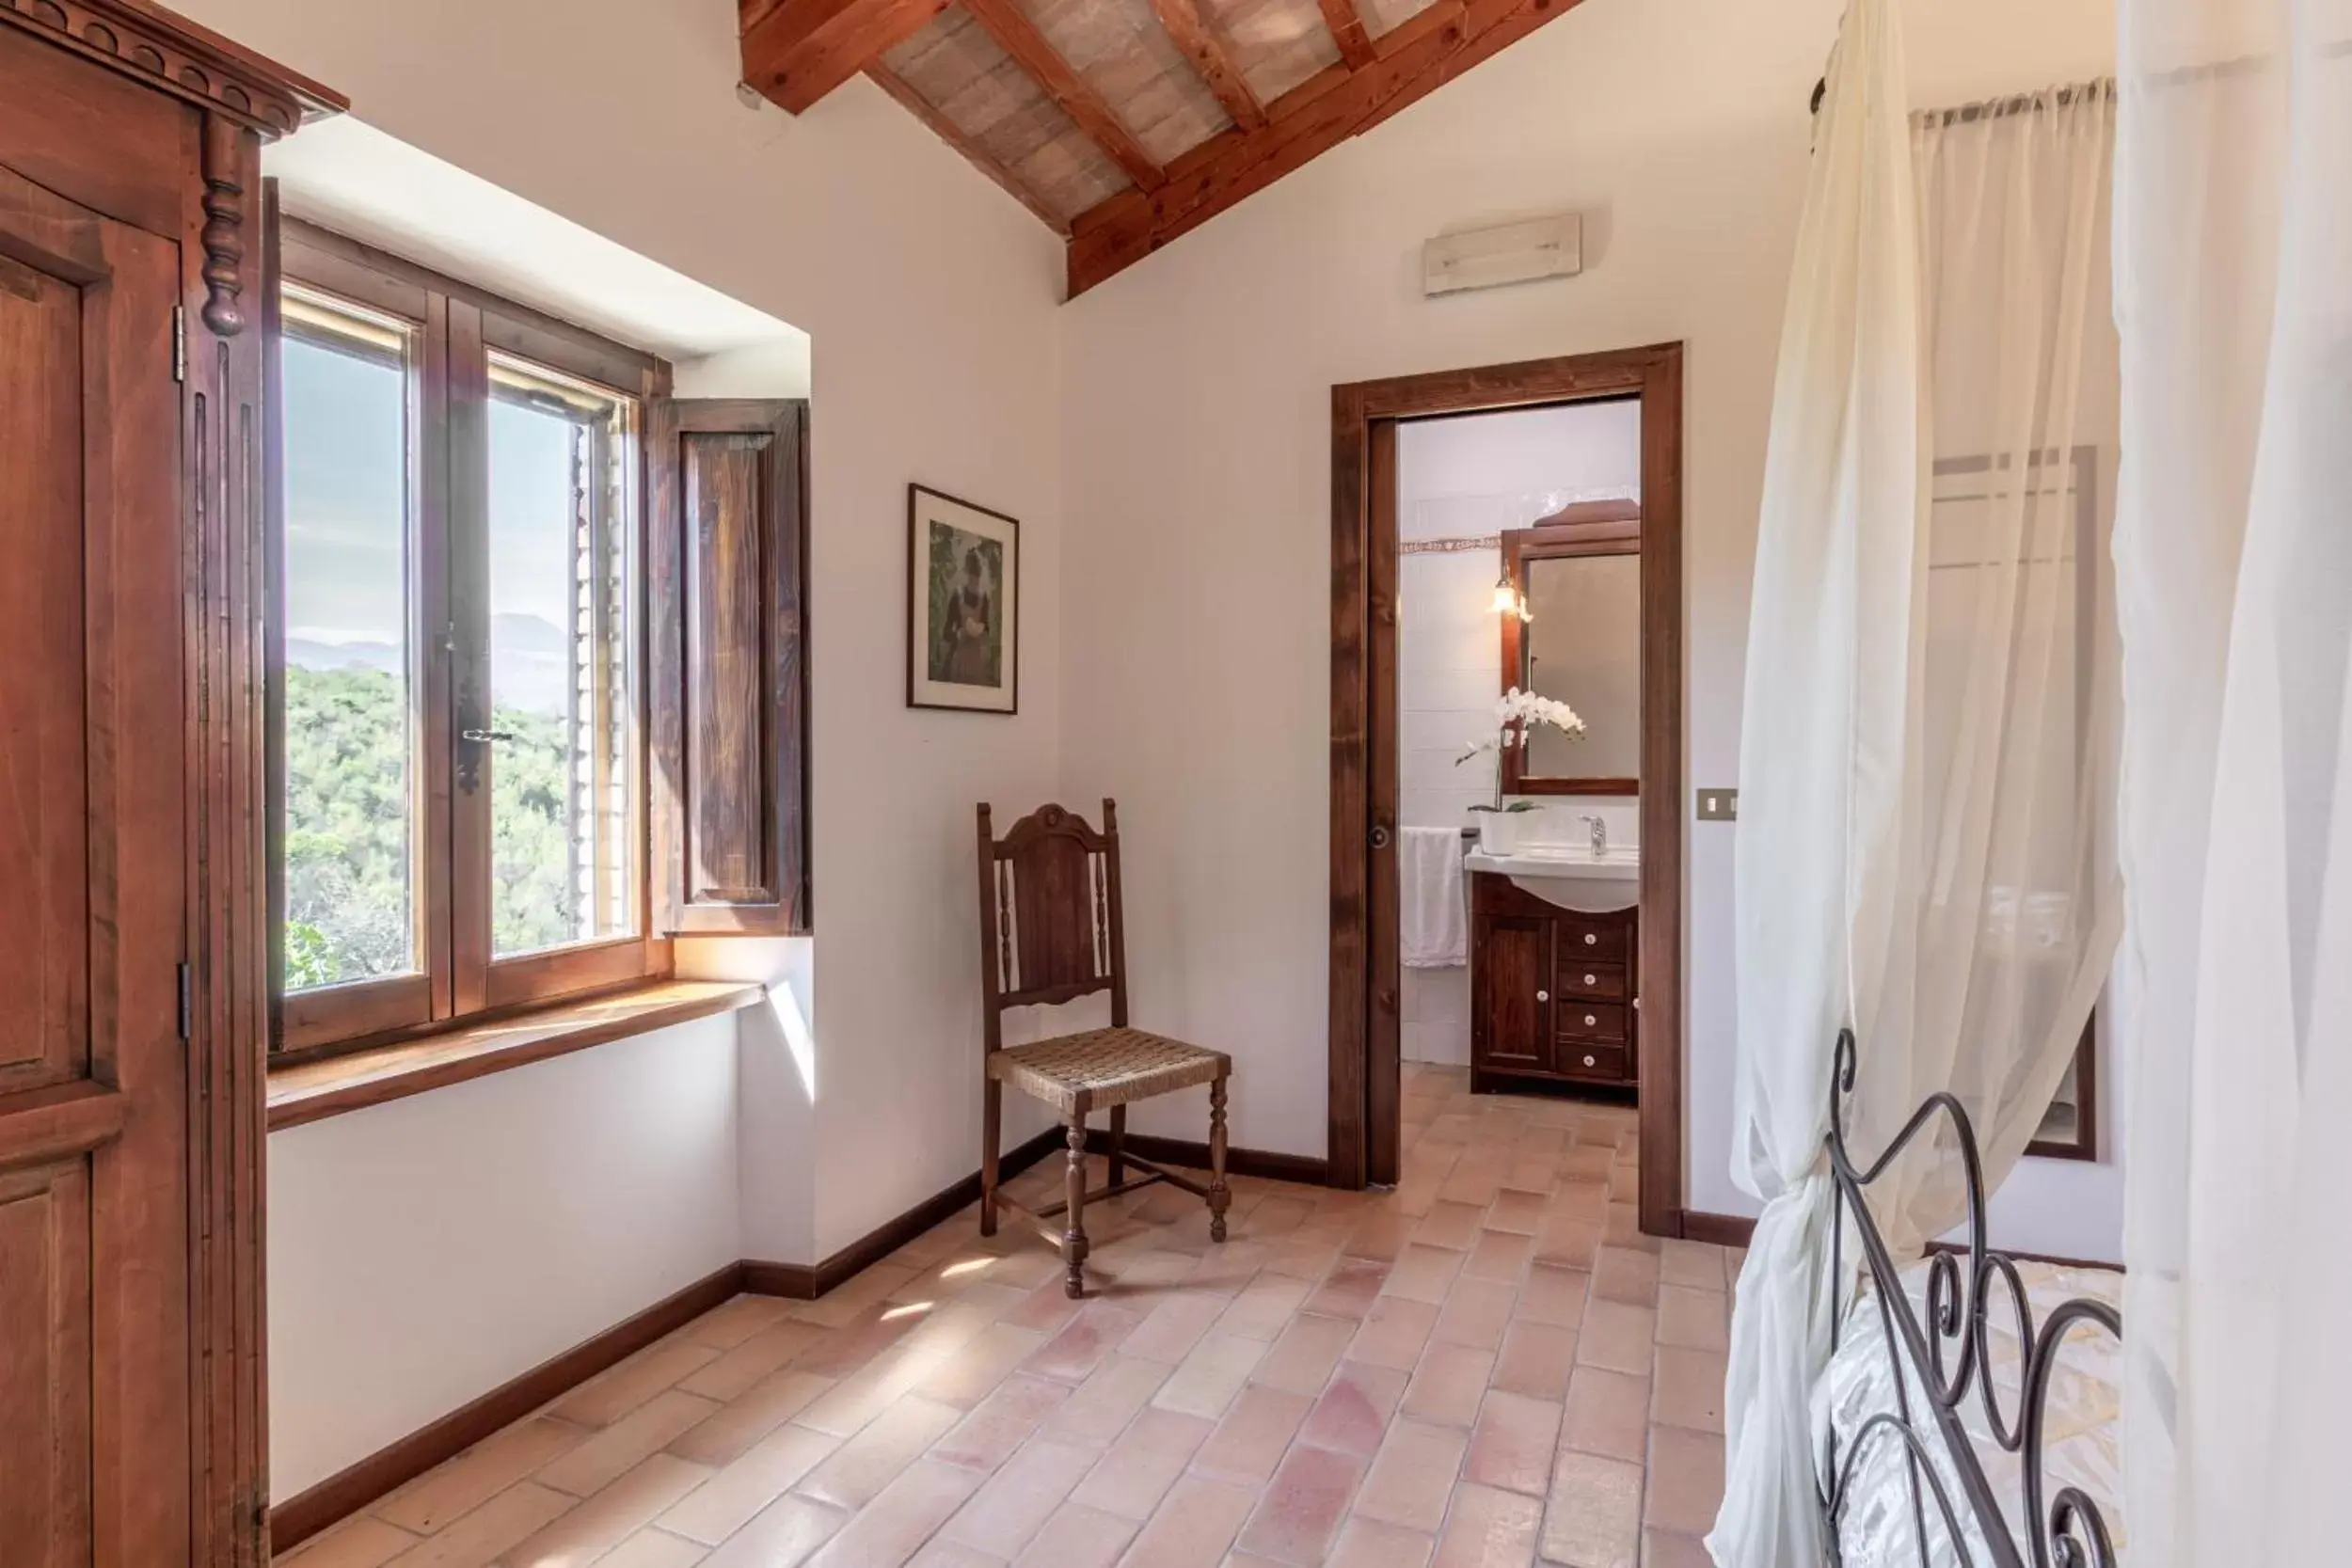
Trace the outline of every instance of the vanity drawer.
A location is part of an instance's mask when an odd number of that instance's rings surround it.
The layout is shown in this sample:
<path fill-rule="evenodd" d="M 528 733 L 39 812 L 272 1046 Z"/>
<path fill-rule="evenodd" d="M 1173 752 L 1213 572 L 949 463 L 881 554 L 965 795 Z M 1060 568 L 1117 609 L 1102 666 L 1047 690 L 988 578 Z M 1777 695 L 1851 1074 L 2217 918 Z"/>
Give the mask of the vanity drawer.
<path fill-rule="evenodd" d="M 1558 953 L 1557 990 L 1563 997 L 1605 1001 L 1624 1001 L 1629 994 L 1628 969 L 1622 964 L 1597 960 L 1587 961 L 1564 946 Z"/>
<path fill-rule="evenodd" d="M 1563 1076 L 1623 1083 L 1633 1080 L 1634 1069 L 1630 1048 L 1626 1045 L 1563 1039 L 1556 1042 L 1555 1070 Z"/>
<path fill-rule="evenodd" d="M 1621 1044 L 1629 1039 L 1629 1008 L 1619 1004 L 1564 998 L 1554 1006 L 1555 1033 L 1565 1041 L 1594 1041 Z"/>
<path fill-rule="evenodd" d="M 1555 916 L 1557 948 L 1564 974 L 1573 965 L 1589 959 L 1621 963 L 1627 958 L 1629 924 L 1623 921 L 1592 921 L 1565 915 Z"/>

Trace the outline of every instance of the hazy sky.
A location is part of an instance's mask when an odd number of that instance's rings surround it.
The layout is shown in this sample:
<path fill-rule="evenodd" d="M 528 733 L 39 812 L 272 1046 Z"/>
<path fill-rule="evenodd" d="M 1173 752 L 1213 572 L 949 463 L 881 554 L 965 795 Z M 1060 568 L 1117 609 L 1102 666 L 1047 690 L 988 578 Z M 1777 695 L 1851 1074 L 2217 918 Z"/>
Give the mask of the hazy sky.
<path fill-rule="evenodd" d="M 404 545 L 404 377 L 399 371 L 288 336 L 284 355 L 287 463 L 287 625 L 292 637 L 319 641 L 403 643 L 406 572 Z M 559 628 L 568 625 L 570 454 L 567 420 L 532 409 L 494 401 L 490 412 L 490 568 L 493 614 L 532 614 Z"/>

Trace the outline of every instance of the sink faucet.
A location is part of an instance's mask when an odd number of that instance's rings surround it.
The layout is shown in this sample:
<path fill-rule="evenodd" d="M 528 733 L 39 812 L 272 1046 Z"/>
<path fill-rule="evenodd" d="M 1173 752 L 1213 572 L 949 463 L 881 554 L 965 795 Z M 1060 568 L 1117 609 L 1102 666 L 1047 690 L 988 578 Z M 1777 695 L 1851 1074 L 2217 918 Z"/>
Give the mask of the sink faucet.
<path fill-rule="evenodd" d="M 1595 814 L 1581 816 L 1580 820 L 1589 826 L 1591 849 L 1596 857 L 1606 854 L 1607 847 L 1606 824 L 1602 816 Z"/>

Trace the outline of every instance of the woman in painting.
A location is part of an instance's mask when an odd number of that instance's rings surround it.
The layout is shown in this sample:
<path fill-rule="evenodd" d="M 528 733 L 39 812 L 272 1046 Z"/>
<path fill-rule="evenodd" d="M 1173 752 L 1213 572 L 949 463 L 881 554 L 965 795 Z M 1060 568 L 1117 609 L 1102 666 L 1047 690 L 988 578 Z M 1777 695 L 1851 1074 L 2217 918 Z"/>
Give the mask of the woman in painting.
<path fill-rule="evenodd" d="M 946 680 L 956 684 L 985 687 L 993 684 L 990 657 L 994 609 L 980 551 L 971 547 L 963 557 L 961 578 L 950 600 L 945 631 Z"/>

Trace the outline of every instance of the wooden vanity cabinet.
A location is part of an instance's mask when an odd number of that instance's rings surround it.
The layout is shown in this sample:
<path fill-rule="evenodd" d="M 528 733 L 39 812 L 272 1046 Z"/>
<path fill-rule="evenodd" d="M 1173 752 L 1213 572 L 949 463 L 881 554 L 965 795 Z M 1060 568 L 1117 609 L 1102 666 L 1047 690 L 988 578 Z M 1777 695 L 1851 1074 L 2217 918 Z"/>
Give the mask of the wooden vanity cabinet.
<path fill-rule="evenodd" d="M 1502 1079 L 1543 1079 L 1615 1087 L 1637 1085 L 1638 910 L 1589 915 L 1559 909 L 1494 874 L 1473 873 L 1470 878 L 1471 1060 L 1473 1092 L 1502 1086 Z"/>

